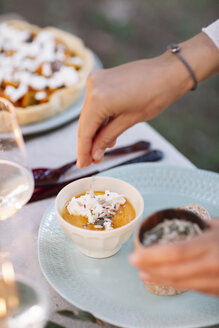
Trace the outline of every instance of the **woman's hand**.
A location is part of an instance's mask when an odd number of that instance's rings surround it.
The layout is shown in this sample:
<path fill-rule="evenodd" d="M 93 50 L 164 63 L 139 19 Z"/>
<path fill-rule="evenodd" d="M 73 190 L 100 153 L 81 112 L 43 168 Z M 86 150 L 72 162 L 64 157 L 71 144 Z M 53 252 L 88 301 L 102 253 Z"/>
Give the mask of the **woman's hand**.
<path fill-rule="evenodd" d="M 193 81 L 188 71 L 179 59 L 168 51 L 160 56 L 153 59 L 146 59 L 119 66 L 111 69 L 101 70 L 94 72 L 88 77 L 86 97 L 79 121 L 78 140 L 78 167 L 88 166 L 93 162 L 98 162 L 102 160 L 106 148 L 114 145 L 118 136 L 124 131 L 136 123 L 142 121 L 151 119 L 157 115 L 170 104 L 193 87 Z M 195 74 L 198 82 L 216 73 L 219 69 L 218 51 L 216 47 L 213 43 L 203 32 L 193 38 L 181 44 L 181 53 L 191 66 Z"/>
<path fill-rule="evenodd" d="M 180 63 L 168 53 L 154 59 L 137 61 L 110 69 L 101 70 L 91 73 L 87 81 L 87 92 L 86 97 L 79 121 L 78 140 L 78 167 L 82 167 L 90 165 L 92 161 L 97 162 L 101 161 L 103 157 L 105 149 L 114 145 L 118 136 L 124 131 L 136 123 L 153 118 L 177 98 L 187 91 L 184 86 L 177 88 L 175 81 L 172 77 L 170 78 L 171 73 L 178 74 L 172 71 L 173 67 L 167 63 L 172 60 L 178 65 Z M 184 68 L 182 74 L 187 73 Z"/>
<path fill-rule="evenodd" d="M 186 289 L 190 289 L 213 295 L 219 296 L 219 218 L 213 220 L 211 223 L 211 229 L 196 237 L 188 241 L 172 244 L 156 245 L 136 250 L 130 255 L 130 263 L 135 266 L 140 270 L 139 275 L 142 280 L 154 282 L 172 286 L 183 290 Z"/>

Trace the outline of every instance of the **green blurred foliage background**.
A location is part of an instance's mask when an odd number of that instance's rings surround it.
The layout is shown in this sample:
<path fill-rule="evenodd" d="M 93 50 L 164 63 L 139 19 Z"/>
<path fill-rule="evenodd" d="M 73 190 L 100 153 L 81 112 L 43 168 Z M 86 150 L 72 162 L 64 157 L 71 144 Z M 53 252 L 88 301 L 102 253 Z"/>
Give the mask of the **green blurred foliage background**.
<path fill-rule="evenodd" d="M 27 0 L 0 0 L 0 14 L 13 13 L 18 13 L 32 23 L 42 26 L 52 25 L 73 32 L 83 38 L 87 46 L 94 50 L 102 61 L 105 67 L 112 67 L 133 60 L 160 55 L 169 43 L 183 41 L 200 32 L 202 27 L 206 26 L 217 18 L 219 11 L 219 0 L 213 0 L 102 0 L 39 0 L 35 1 Z M 189 93 L 172 105 L 158 117 L 149 122 L 154 127 L 168 140 L 172 143 L 196 165 L 201 168 L 219 171 L 219 89 L 219 80 L 217 75 L 199 85 L 197 91 Z"/>

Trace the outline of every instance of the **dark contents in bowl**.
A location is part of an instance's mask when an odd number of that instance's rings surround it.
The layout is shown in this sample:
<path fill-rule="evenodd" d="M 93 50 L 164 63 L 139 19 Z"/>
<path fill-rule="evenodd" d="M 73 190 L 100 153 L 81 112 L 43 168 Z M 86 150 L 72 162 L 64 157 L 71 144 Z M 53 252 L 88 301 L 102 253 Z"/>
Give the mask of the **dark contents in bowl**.
<path fill-rule="evenodd" d="M 180 220 L 176 218 L 170 220 L 169 219 L 165 219 L 160 223 L 150 230 L 145 232 L 142 237 L 142 244 L 145 246 L 151 245 L 156 243 L 160 244 L 164 244 L 170 242 L 186 240 L 191 238 L 196 235 L 198 235 L 202 233 L 202 231 L 197 223 L 190 222 L 185 220 Z"/>

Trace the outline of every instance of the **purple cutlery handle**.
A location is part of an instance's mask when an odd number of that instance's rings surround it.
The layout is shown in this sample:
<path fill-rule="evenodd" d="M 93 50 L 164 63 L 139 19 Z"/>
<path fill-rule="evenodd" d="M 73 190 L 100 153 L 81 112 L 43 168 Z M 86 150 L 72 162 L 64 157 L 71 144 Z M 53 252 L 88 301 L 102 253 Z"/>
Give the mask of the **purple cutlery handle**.
<path fill-rule="evenodd" d="M 36 168 L 32 170 L 34 177 L 35 182 L 35 186 L 39 187 L 43 186 L 47 186 L 53 183 L 56 183 L 66 171 L 76 164 L 76 160 L 66 164 L 60 167 L 56 168 Z M 125 154 L 134 152 L 139 151 L 145 151 L 149 149 L 150 147 L 150 143 L 146 141 L 139 141 L 133 144 L 121 147 L 106 151 L 105 156 L 113 156 Z"/>
<path fill-rule="evenodd" d="M 68 184 L 81 178 L 89 177 L 104 171 L 95 171 L 95 172 L 76 178 L 66 181 L 59 183 L 52 184 L 44 187 L 39 187 L 34 189 L 34 192 L 29 202 L 32 202 L 40 200 L 54 196 L 65 186 Z M 128 164 L 144 162 L 149 162 L 158 161 L 162 159 L 163 157 L 163 152 L 162 152 L 158 150 L 152 150 L 147 152 L 147 153 L 136 158 L 135 159 L 124 162 L 119 165 L 113 166 L 115 167 L 124 165 Z"/>

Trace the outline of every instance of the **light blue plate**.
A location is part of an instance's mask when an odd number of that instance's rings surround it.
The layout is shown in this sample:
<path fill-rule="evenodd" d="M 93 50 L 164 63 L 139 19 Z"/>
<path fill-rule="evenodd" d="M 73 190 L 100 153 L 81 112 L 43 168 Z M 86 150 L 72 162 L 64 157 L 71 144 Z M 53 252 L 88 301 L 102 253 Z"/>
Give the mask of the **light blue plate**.
<path fill-rule="evenodd" d="M 24 135 L 31 135 L 51 130 L 63 125 L 75 119 L 77 119 L 80 114 L 80 112 L 82 108 L 85 97 L 86 90 L 85 92 L 85 89 L 80 97 L 71 107 L 64 111 L 59 114 L 42 121 L 27 125 L 21 127 L 22 133 Z M 98 69 L 103 68 L 103 66 L 99 58 L 94 54 L 94 67 L 93 71 Z"/>
<path fill-rule="evenodd" d="M 131 237 L 127 243 L 126 242 L 117 254 L 110 258 L 104 259 L 93 259 L 82 255 L 72 241 L 62 231 L 56 219 L 53 206 L 51 206 L 44 215 L 40 227 L 38 244 L 40 265 L 45 276 L 56 291 L 69 302 L 84 310 L 88 311 L 103 320 L 122 327 L 143 328 L 149 327 L 154 328 L 188 328 L 212 325 L 219 322 L 219 299 L 202 295 L 194 292 L 187 292 L 177 296 L 168 297 L 152 295 L 145 288 L 138 278 L 136 270 L 128 264 L 128 257 L 133 249 L 133 241 Z M 219 175 L 215 173 L 194 169 L 183 168 L 174 166 L 153 164 L 134 164 L 113 169 L 106 172 L 102 176 L 110 176 L 122 179 L 134 185 L 141 193 L 144 199 L 145 205 L 144 216 L 162 208 L 175 207 L 188 203 L 197 203 L 205 207 L 210 213 L 212 217 L 219 216 Z"/>

